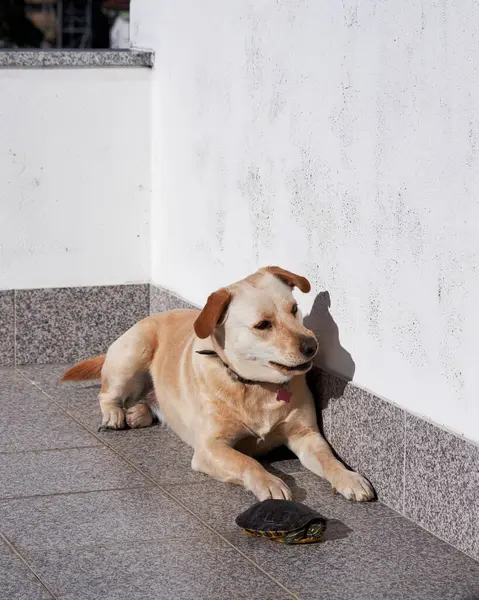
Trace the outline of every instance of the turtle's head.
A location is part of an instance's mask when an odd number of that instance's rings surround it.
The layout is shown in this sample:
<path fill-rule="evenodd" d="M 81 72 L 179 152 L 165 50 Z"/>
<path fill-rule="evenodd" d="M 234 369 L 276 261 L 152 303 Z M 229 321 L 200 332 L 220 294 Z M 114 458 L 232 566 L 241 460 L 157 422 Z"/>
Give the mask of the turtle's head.
<path fill-rule="evenodd" d="M 309 539 L 318 539 L 322 537 L 326 528 L 325 522 L 321 521 L 314 521 L 307 526 L 305 537 Z"/>

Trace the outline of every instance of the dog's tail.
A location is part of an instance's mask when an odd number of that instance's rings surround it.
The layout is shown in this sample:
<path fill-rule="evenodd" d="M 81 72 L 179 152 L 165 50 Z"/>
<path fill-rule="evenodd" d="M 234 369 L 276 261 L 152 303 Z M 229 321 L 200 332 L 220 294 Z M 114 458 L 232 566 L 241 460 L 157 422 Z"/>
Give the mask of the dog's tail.
<path fill-rule="evenodd" d="M 78 363 L 65 372 L 60 381 L 64 382 L 67 381 L 76 381 L 96 379 L 100 378 L 102 367 L 105 361 L 106 355 L 100 355 L 88 359 Z"/>

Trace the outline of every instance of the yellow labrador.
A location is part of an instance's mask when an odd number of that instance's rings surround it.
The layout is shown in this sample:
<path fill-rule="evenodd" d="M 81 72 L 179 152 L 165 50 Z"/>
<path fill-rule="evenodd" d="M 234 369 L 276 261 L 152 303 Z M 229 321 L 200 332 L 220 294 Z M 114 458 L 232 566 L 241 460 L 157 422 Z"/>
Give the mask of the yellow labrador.
<path fill-rule="evenodd" d="M 253 457 L 285 444 L 295 453 L 306 468 L 329 481 L 334 489 L 350 500 L 364 501 L 373 498 L 372 488 L 364 477 L 347 469 L 334 456 L 318 429 L 314 403 L 305 376 L 318 349 L 318 343 L 312 332 L 303 326 L 301 314 L 291 292 L 295 286 L 305 293 L 310 292 L 310 284 L 305 278 L 276 267 L 267 267 L 240 281 L 211 294 L 203 310 L 175 310 L 149 316 L 135 325 L 112 344 L 106 355 L 89 359 L 72 367 L 62 378 L 66 381 L 101 378 L 100 402 L 104 426 L 115 429 L 123 428 L 126 422 L 131 427 L 151 426 L 154 414 L 163 421 L 185 442 L 195 449 L 191 467 L 222 481 L 242 485 L 262 500 L 268 498 L 291 498 L 291 491 L 283 481 L 269 472 Z M 155 394 L 144 395 L 151 375 Z"/>

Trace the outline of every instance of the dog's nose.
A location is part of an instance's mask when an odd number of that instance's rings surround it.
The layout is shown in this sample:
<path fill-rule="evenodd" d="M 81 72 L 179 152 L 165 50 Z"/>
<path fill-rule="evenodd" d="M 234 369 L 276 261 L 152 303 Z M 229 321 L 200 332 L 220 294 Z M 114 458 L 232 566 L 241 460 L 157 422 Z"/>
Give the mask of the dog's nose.
<path fill-rule="evenodd" d="M 318 349 L 318 344 L 317 340 L 313 337 L 309 336 L 305 336 L 301 339 L 300 346 L 300 351 L 305 357 L 309 358 L 313 357 L 316 353 Z"/>

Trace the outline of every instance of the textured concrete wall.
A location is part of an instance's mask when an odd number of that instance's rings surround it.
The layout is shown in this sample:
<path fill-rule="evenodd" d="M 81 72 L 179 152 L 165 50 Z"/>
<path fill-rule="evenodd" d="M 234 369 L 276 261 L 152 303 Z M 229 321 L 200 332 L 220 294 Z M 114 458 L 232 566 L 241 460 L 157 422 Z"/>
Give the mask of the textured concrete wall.
<path fill-rule="evenodd" d="M 479 3 L 469 0 L 430 2 L 263 0 L 253 2 L 136 0 L 132 23 L 134 42 L 157 50 L 156 93 L 153 106 L 155 167 L 153 219 L 153 281 L 201 304 L 211 290 L 270 262 L 294 269 L 312 278 L 314 294 L 300 302 L 307 311 L 314 303 L 314 323 L 324 339 L 327 365 L 398 404 L 479 441 L 479 378 L 477 341 L 479 334 L 479 200 L 478 136 L 479 132 Z M 339 345 L 332 317 L 339 328 Z"/>

